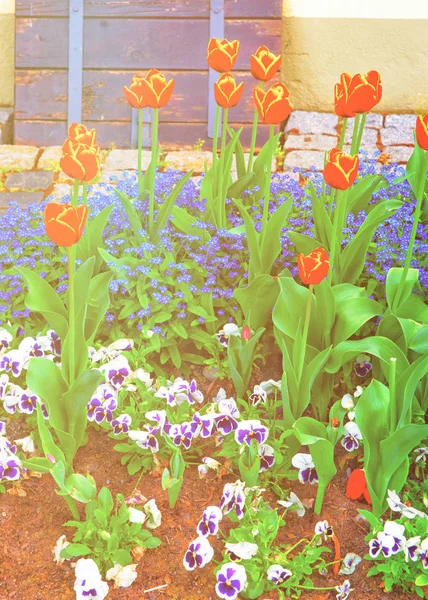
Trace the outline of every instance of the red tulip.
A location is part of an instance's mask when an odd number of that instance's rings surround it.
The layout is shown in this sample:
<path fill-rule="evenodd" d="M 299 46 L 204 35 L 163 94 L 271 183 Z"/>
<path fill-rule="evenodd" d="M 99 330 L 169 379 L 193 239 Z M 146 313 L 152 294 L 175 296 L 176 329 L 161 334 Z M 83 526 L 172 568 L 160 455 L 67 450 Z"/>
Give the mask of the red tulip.
<path fill-rule="evenodd" d="M 422 117 L 420 114 L 417 118 L 416 123 L 416 134 L 417 142 L 422 149 L 426 151 L 428 150 L 428 112 Z"/>
<path fill-rule="evenodd" d="M 223 73 L 231 71 L 233 68 L 239 51 L 240 43 L 237 39 L 230 42 L 226 39 L 220 40 L 212 37 L 209 41 L 207 51 L 207 61 L 210 68 L 218 72 Z"/>
<path fill-rule="evenodd" d="M 335 85 L 334 93 L 335 111 L 338 116 L 347 117 L 354 117 L 356 113 L 363 113 L 369 111 L 380 102 L 382 95 L 382 85 L 380 75 L 377 71 L 373 70 L 365 74 L 357 74 L 353 76 L 346 72 L 342 73 L 340 83 Z"/>
<path fill-rule="evenodd" d="M 324 170 L 324 178 L 326 183 L 335 189 L 346 190 L 353 184 L 358 174 L 359 162 L 359 157 L 356 155 L 352 156 L 345 153 L 338 148 L 334 148 L 329 152 L 327 161 Z"/>
<path fill-rule="evenodd" d="M 138 109 L 145 108 L 147 104 L 144 99 L 144 94 L 142 82 L 144 78 L 140 75 L 134 75 L 130 87 L 124 86 L 123 90 L 126 98 L 131 106 Z"/>
<path fill-rule="evenodd" d="M 234 76 L 230 73 L 224 73 L 214 85 L 214 94 L 216 102 L 220 107 L 227 109 L 237 105 L 242 96 L 244 83 L 242 82 L 237 85 Z"/>
<path fill-rule="evenodd" d="M 321 247 L 313 250 L 309 255 L 299 254 L 298 257 L 298 272 L 303 283 L 315 285 L 320 283 L 327 276 L 330 266 L 328 253 Z"/>
<path fill-rule="evenodd" d="M 242 330 L 242 335 L 241 333 L 242 339 L 243 339 L 247 341 L 251 338 L 251 333 L 250 328 L 246 325 L 245 325 Z"/>
<path fill-rule="evenodd" d="M 355 500 L 359 500 L 364 497 L 368 504 L 372 504 L 366 481 L 365 474 L 363 469 L 354 469 L 349 477 L 346 489 L 346 497 Z"/>
<path fill-rule="evenodd" d="M 81 238 L 88 213 L 88 209 L 86 205 L 81 205 L 76 208 L 69 204 L 59 204 L 51 202 L 46 205 L 44 213 L 44 221 L 46 232 L 49 237 L 53 242 L 62 247 L 69 247 L 77 243 Z"/>
<path fill-rule="evenodd" d="M 289 116 L 293 107 L 288 97 L 289 96 L 289 92 L 285 85 L 281 83 L 276 83 L 269 88 L 266 92 L 259 88 L 254 89 L 254 98 L 259 116 L 259 117 L 264 123 L 271 124 L 278 124 Z"/>
<path fill-rule="evenodd" d="M 257 50 L 255 54 L 251 55 L 250 60 L 250 67 L 252 76 L 259 81 L 268 81 L 273 78 L 278 70 L 281 59 L 280 55 L 276 56 L 265 46 L 260 46 Z"/>

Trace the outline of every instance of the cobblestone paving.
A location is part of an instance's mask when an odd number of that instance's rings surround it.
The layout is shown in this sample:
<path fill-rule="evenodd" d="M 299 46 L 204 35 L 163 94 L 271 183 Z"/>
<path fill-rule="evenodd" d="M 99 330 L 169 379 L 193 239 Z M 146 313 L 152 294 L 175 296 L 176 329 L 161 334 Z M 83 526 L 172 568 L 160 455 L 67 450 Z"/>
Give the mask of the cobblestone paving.
<path fill-rule="evenodd" d="M 7 208 L 9 200 L 17 200 L 23 207 L 32 202 L 40 202 L 50 194 L 56 202 L 69 193 L 71 181 L 59 167 L 61 152 L 61 146 L 41 148 L 29 146 L 0 145 L 0 210 Z M 295 166 L 307 169 L 314 165 L 320 171 L 323 167 L 325 153 L 338 144 L 340 132 L 339 120 L 335 114 L 301 111 L 294 111 L 290 117 L 285 130 L 283 150 L 285 154 L 283 170 L 297 179 L 299 177 L 291 172 Z M 415 114 L 396 114 L 384 116 L 379 114 L 369 114 L 367 118 L 361 147 L 368 151 L 381 150 L 381 162 L 396 162 L 405 165 L 412 152 L 414 141 Z M 206 164 L 211 166 L 211 153 L 204 151 L 173 151 L 162 153 L 161 168 L 169 168 L 185 172 L 194 168 L 194 180 L 198 182 Z M 126 150 L 113 149 L 104 157 L 100 181 L 114 186 L 124 170 L 135 171 L 137 167 L 137 150 L 133 149 Z M 344 150 L 349 151 L 354 119 L 349 119 L 345 141 Z M 150 152 L 143 149 L 142 160 L 142 169 L 146 169 L 150 161 Z M 232 177 L 236 177 L 233 164 Z M 274 162 L 273 170 L 277 169 Z"/>

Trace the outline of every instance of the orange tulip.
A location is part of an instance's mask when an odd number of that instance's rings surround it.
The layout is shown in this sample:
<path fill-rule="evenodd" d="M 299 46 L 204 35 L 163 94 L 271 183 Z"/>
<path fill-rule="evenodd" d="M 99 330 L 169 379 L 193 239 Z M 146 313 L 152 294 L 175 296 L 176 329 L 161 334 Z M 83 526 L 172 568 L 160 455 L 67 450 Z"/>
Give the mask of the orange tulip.
<path fill-rule="evenodd" d="M 308 284 L 315 285 L 320 283 L 327 276 L 330 266 L 328 253 L 322 248 L 320 247 L 315 249 L 307 255 L 301 254 L 298 255 L 298 271 L 301 279 L 304 284 Z"/>
<path fill-rule="evenodd" d="M 278 70 L 281 59 L 280 55 L 277 56 L 270 52 L 266 46 L 260 46 L 257 50 L 255 54 L 251 55 L 250 60 L 250 67 L 252 76 L 256 79 L 265 82 L 270 80 L 274 77 Z"/>
<path fill-rule="evenodd" d="M 140 80 L 142 98 L 144 98 L 145 105 L 151 108 L 160 108 L 164 106 L 169 102 L 174 88 L 174 80 L 167 81 L 165 75 L 156 69 L 151 69 L 146 76 Z"/>
<path fill-rule="evenodd" d="M 94 129 L 89 130 L 82 124 L 72 123 L 68 129 L 68 137 L 72 142 L 81 143 L 89 145 L 96 145 L 96 130 Z"/>
<path fill-rule="evenodd" d="M 142 82 L 145 78 L 140 75 L 134 75 L 130 87 L 124 86 L 123 88 L 124 94 L 130 105 L 134 108 L 146 108 L 147 104 L 144 99 L 143 92 L 143 86 Z"/>
<path fill-rule="evenodd" d="M 76 208 L 69 204 L 48 203 L 45 208 L 44 215 L 44 221 L 46 232 L 49 237 L 53 242 L 62 247 L 69 247 L 75 244 L 80 240 L 88 213 L 88 209 L 86 205 L 81 205 Z"/>
<path fill-rule="evenodd" d="M 353 470 L 348 480 L 346 491 L 346 497 L 354 500 L 358 500 L 364 497 L 368 504 L 372 504 L 365 476 L 364 470 L 358 468 Z"/>
<path fill-rule="evenodd" d="M 60 165 L 63 171 L 71 178 L 86 182 L 90 181 L 96 177 L 100 170 L 100 161 L 99 146 L 92 146 L 80 143 L 75 143 L 71 140 L 67 139 L 63 146 L 62 150 L 63 154 L 60 160 Z"/>
<path fill-rule="evenodd" d="M 209 41 L 207 51 L 207 61 L 210 68 L 218 72 L 223 73 L 231 71 L 235 64 L 241 43 L 237 39 L 230 42 L 226 39 L 220 40 L 212 37 Z"/>
<path fill-rule="evenodd" d="M 216 102 L 220 107 L 227 109 L 237 105 L 242 96 L 244 83 L 242 81 L 238 86 L 234 77 L 231 73 L 224 73 L 214 85 L 214 94 Z"/>
<path fill-rule="evenodd" d="M 326 183 L 335 189 L 346 190 L 353 184 L 358 174 L 359 162 L 359 157 L 356 155 L 352 156 L 345 153 L 337 148 L 333 148 L 328 154 L 328 159 L 324 168 L 324 178 Z"/>
<path fill-rule="evenodd" d="M 288 98 L 289 92 L 285 85 L 281 83 L 276 83 L 269 88 L 266 92 L 259 88 L 254 89 L 254 97 L 258 113 L 260 118 L 264 123 L 271 124 L 278 124 L 288 117 L 293 107 Z"/>
<path fill-rule="evenodd" d="M 369 111 L 380 102 L 382 95 L 382 85 L 380 75 L 377 71 L 373 70 L 365 74 L 357 74 L 353 76 L 346 72 L 342 73 L 340 83 L 336 84 L 334 89 L 335 103 L 335 111 L 338 116 L 345 117 L 354 117 L 356 113 L 363 113 Z"/>
<path fill-rule="evenodd" d="M 417 118 L 416 123 L 416 136 L 417 142 L 422 149 L 426 151 L 428 150 L 428 112 L 422 117 L 420 114 Z"/>

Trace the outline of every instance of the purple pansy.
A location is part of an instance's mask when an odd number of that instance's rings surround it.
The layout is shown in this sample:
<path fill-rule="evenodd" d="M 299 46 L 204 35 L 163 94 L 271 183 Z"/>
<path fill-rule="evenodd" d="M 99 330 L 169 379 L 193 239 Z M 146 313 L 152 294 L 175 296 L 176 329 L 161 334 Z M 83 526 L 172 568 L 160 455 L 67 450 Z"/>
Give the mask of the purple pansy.
<path fill-rule="evenodd" d="M 8 350 L 10 346 L 10 342 L 13 340 L 13 336 L 6 330 L 4 328 L 0 328 L 0 354 L 1 354 Z"/>
<path fill-rule="evenodd" d="M 292 576 L 292 572 L 278 564 L 274 564 L 269 567 L 267 571 L 267 579 L 276 585 L 280 585 Z"/>
<path fill-rule="evenodd" d="M 227 600 L 233 600 L 237 598 L 238 594 L 244 590 L 246 585 L 247 579 L 245 568 L 241 565 L 230 562 L 222 565 L 216 575 L 217 579 L 217 583 L 215 589 L 218 597 Z"/>
<path fill-rule="evenodd" d="M 122 414 L 111 421 L 111 425 L 113 429 L 113 434 L 118 435 L 122 433 L 126 434 L 129 430 L 130 425 L 133 419 L 127 414 Z"/>
<path fill-rule="evenodd" d="M 252 440 L 256 440 L 260 444 L 264 443 L 268 436 L 268 429 L 258 420 L 242 420 L 238 425 L 238 427 L 235 432 L 235 441 L 240 445 L 244 443 L 249 446 Z"/>
<path fill-rule="evenodd" d="M 5 435 L 6 433 L 6 422 L 2 420 L 0 420 L 0 436 Z"/>
<path fill-rule="evenodd" d="M 214 421 L 215 415 L 209 414 L 201 416 L 198 411 L 192 416 L 192 421 L 197 424 L 197 428 L 195 433 L 195 437 L 199 436 L 205 439 L 211 436 L 213 431 L 214 425 Z"/>
<path fill-rule="evenodd" d="M 21 464 L 18 457 L 6 456 L 0 456 L 0 482 L 2 479 L 6 479 L 10 481 L 17 481 L 20 477 L 20 468 Z"/>
<path fill-rule="evenodd" d="M 150 449 L 154 453 L 158 452 L 159 448 L 158 441 L 155 434 L 159 431 L 158 428 L 152 428 L 146 425 L 147 431 L 133 430 L 129 431 L 128 435 L 131 440 L 135 441 L 138 446 L 144 449 Z"/>
<path fill-rule="evenodd" d="M 336 596 L 336 600 L 346 600 L 349 596 L 349 594 L 354 590 L 350 587 L 350 583 L 349 580 L 345 580 L 343 584 L 335 587 L 336 591 L 338 592 Z"/>
<path fill-rule="evenodd" d="M 356 363 L 354 367 L 354 370 L 357 375 L 362 378 L 366 376 L 371 370 L 372 369 L 372 365 L 370 361 L 369 360 L 369 356 L 365 355 L 359 355 L 358 357 L 357 355 Z"/>
<path fill-rule="evenodd" d="M 240 415 L 239 411 L 236 406 L 236 403 L 234 399 L 230 398 L 231 399 L 221 399 L 218 403 L 218 412 L 221 413 L 214 417 L 215 424 L 217 429 L 221 434 L 226 435 L 237 429 L 238 425 L 238 419 Z"/>
<path fill-rule="evenodd" d="M 196 530 L 199 535 L 203 537 L 206 537 L 210 535 L 214 535 L 218 532 L 219 524 L 222 519 L 222 512 L 219 507 L 215 506 L 208 506 L 204 511 L 201 519 L 197 526 Z"/>
<path fill-rule="evenodd" d="M 223 329 L 219 330 L 216 334 L 217 339 L 221 345 L 227 348 L 228 344 L 228 340 L 231 335 L 240 336 L 240 329 L 236 324 L 232 323 L 228 323 L 224 325 Z"/>
<path fill-rule="evenodd" d="M 152 433 L 157 433 L 159 430 L 162 433 L 166 425 L 169 430 L 169 425 L 165 410 L 152 410 L 145 413 L 145 417 L 149 420 L 154 421 L 158 424 L 158 427 L 151 429 Z"/>
<path fill-rule="evenodd" d="M 308 483 L 313 484 L 318 483 L 318 477 L 311 455 L 303 453 L 297 453 L 292 459 L 292 465 L 299 469 L 298 478 L 301 484 Z"/>
<path fill-rule="evenodd" d="M 20 397 L 18 406 L 21 413 L 31 414 L 35 411 L 37 407 L 37 403 L 39 399 L 37 395 L 33 394 L 29 390 L 25 390 Z"/>
<path fill-rule="evenodd" d="M 229 483 L 225 484 L 220 502 L 220 508 L 224 514 L 227 514 L 235 508 L 238 519 L 242 519 L 243 515 L 243 511 L 245 504 L 245 494 L 244 492 L 245 484 L 238 480 L 234 483 Z"/>
<path fill-rule="evenodd" d="M 344 427 L 346 434 L 341 441 L 342 446 L 349 452 L 359 449 L 359 443 L 363 438 L 358 426 L 354 421 L 348 421 Z"/>
<path fill-rule="evenodd" d="M 18 350 L 25 359 L 26 364 L 30 358 L 41 358 L 45 355 L 43 347 L 41 342 L 39 339 L 31 337 L 25 337 L 19 345 Z"/>
<path fill-rule="evenodd" d="M 407 563 L 409 558 L 414 562 L 418 559 L 418 555 L 420 551 L 420 546 L 421 536 L 417 536 L 410 538 L 404 542 L 403 542 L 402 546 L 405 556 L 405 560 Z"/>
<path fill-rule="evenodd" d="M 259 472 L 263 472 L 268 470 L 269 468 L 273 466 L 274 462 L 275 462 L 274 451 L 273 447 L 267 444 L 260 444 L 258 448 L 258 452 L 260 459 L 260 467 Z"/>
<path fill-rule="evenodd" d="M 256 406 L 261 403 L 265 404 L 267 397 L 267 392 L 259 385 L 255 385 L 254 388 L 253 392 L 250 396 L 249 399 L 251 403 L 255 406 Z"/>
<path fill-rule="evenodd" d="M 24 358 L 22 355 L 22 353 L 17 350 L 12 350 L 0 357 L 0 370 L 11 374 L 15 377 L 17 377 L 21 374 L 24 362 Z"/>
<path fill-rule="evenodd" d="M 182 445 L 186 450 L 190 448 L 193 437 L 192 424 L 187 422 L 177 425 L 172 425 L 169 432 L 169 435 L 176 446 Z"/>
<path fill-rule="evenodd" d="M 122 387 L 126 379 L 130 376 L 131 372 L 128 361 L 124 356 L 120 356 L 99 368 L 105 373 L 106 380 L 117 390 Z"/>
<path fill-rule="evenodd" d="M 422 561 L 422 565 L 424 569 L 428 569 L 428 538 L 425 538 L 422 542 L 420 548 L 420 560 Z"/>
<path fill-rule="evenodd" d="M 61 356 L 62 349 L 61 344 L 61 340 L 57 333 L 53 330 L 48 330 L 46 334 L 50 342 L 50 344 L 51 350 L 55 356 Z"/>
<path fill-rule="evenodd" d="M 199 536 L 199 537 L 191 542 L 183 558 L 183 564 L 186 570 L 191 571 L 197 568 L 201 568 L 210 562 L 214 554 L 214 551 L 206 537 Z"/>
<path fill-rule="evenodd" d="M 370 539 L 369 548 L 369 553 L 372 558 L 377 557 L 382 552 L 383 556 L 387 558 L 392 555 L 396 554 L 402 550 L 402 546 L 405 542 L 405 538 L 404 534 L 405 528 L 404 526 L 392 521 L 387 521 L 384 526 L 384 530 L 378 533 L 376 538 Z"/>
<path fill-rule="evenodd" d="M 332 527 L 328 522 L 327 520 L 323 520 L 325 521 L 320 521 L 316 523 L 314 530 L 315 534 L 319 536 L 323 536 L 325 540 L 326 539 L 333 536 L 334 532 Z"/>
<path fill-rule="evenodd" d="M 98 387 L 87 406 L 88 412 L 88 420 L 93 421 L 99 424 L 105 420 L 110 423 L 113 419 L 113 411 L 117 409 L 117 393 L 114 387 L 109 384 L 103 384 Z"/>

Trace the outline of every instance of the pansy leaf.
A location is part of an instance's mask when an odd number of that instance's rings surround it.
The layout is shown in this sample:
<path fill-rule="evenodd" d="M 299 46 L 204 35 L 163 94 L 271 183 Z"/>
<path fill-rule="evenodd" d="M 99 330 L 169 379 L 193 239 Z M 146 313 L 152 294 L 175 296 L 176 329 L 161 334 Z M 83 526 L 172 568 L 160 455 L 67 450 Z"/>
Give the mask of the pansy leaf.
<path fill-rule="evenodd" d="M 114 504 L 112 495 L 110 490 L 104 487 L 100 491 L 97 498 L 99 506 L 105 515 L 110 515 L 113 509 Z"/>
<path fill-rule="evenodd" d="M 60 554 L 61 558 L 69 559 L 80 556 L 85 556 L 92 553 L 92 550 L 86 545 L 78 543 L 71 543 L 61 550 Z"/>

